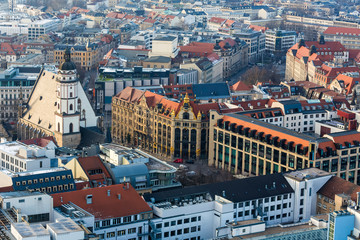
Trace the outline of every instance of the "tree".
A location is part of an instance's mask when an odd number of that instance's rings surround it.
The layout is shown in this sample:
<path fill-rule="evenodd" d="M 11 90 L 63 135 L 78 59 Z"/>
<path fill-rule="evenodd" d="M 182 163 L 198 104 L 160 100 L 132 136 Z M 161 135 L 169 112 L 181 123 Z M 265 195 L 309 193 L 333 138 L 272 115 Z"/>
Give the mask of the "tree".
<path fill-rule="evenodd" d="M 265 82 L 270 80 L 274 83 L 276 84 L 280 82 L 280 77 L 278 73 L 278 70 L 276 66 L 272 64 L 268 64 L 263 67 L 259 68 L 261 67 L 256 66 L 246 71 L 241 77 L 242 81 L 246 83 L 246 84 L 253 85 L 257 83 L 258 82 Z"/>

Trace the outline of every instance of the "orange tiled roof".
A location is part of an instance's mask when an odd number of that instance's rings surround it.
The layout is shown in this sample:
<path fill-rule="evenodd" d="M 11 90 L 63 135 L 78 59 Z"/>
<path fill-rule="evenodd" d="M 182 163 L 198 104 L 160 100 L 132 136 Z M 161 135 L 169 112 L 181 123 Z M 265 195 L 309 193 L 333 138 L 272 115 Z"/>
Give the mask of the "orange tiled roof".
<path fill-rule="evenodd" d="M 219 43 L 219 46 L 222 48 L 224 48 L 225 44 L 228 43 L 229 43 L 231 47 L 232 46 L 236 45 L 235 39 L 234 41 L 232 38 L 228 38 L 223 40 Z"/>
<path fill-rule="evenodd" d="M 252 87 L 239 80 L 239 81 L 235 83 L 235 84 L 230 87 L 231 90 L 234 91 L 248 91 L 252 89 Z"/>
<path fill-rule="evenodd" d="M 254 25 L 249 25 L 249 28 L 255 30 L 256 31 L 260 31 L 264 33 L 264 32 L 270 28 L 261 26 Z"/>
<path fill-rule="evenodd" d="M 356 82 L 360 83 L 360 77 L 355 78 L 353 77 L 342 74 L 340 74 L 336 77 L 335 81 L 336 80 L 343 83 L 343 89 L 345 89 L 346 93 L 347 94 L 351 94 L 352 92 L 353 87 L 355 86 Z"/>
<path fill-rule="evenodd" d="M 227 20 L 226 21 L 224 24 L 225 25 L 228 27 L 230 27 L 236 22 L 234 21 L 229 19 Z"/>
<path fill-rule="evenodd" d="M 96 220 L 101 220 L 122 217 L 153 211 L 145 201 L 135 190 L 130 184 L 128 188 L 123 184 L 94 188 L 80 190 L 53 194 L 51 196 L 53 197 L 54 207 L 59 207 L 63 204 L 66 204 L 70 202 L 80 207 L 91 214 L 94 215 Z M 92 203 L 87 204 L 86 197 L 92 194 Z M 107 196 L 109 192 L 111 196 Z M 120 193 L 120 199 L 118 198 Z"/>
<path fill-rule="evenodd" d="M 281 138 L 282 139 L 286 140 L 285 144 L 289 143 L 290 141 L 294 142 L 294 146 L 298 144 L 302 144 L 302 147 L 306 147 L 309 146 L 310 141 L 304 139 L 296 136 L 287 134 L 283 132 L 268 128 L 252 122 L 250 117 L 250 121 L 246 121 L 226 115 L 222 118 L 224 122 L 228 121 L 231 123 L 235 123 L 237 126 L 242 125 L 242 126 L 250 128 L 250 132 L 251 130 L 255 130 L 258 132 L 264 132 L 265 135 L 269 134 L 271 135 L 270 140 L 274 137 L 278 137 L 280 141 Z"/>

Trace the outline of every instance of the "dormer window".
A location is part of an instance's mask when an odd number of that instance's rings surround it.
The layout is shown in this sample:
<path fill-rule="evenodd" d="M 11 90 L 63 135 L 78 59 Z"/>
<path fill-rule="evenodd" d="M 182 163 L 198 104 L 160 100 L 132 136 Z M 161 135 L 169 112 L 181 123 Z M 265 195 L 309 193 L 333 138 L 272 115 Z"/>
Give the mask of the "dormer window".
<path fill-rule="evenodd" d="M 87 195 L 86 198 L 86 203 L 88 204 L 92 204 L 92 195 Z"/>

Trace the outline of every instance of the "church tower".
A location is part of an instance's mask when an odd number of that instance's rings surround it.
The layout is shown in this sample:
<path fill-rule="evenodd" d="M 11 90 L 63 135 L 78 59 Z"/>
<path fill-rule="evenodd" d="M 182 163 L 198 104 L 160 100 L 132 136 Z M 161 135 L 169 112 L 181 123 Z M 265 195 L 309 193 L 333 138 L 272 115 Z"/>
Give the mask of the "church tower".
<path fill-rule="evenodd" d="M 80 136 L 80 116 L 79 104 L 78 88 L 82 86 L 80 85 L 77 76 L 76 66 L 71 60 L 71 53 L 68 47 L 65 51 L 64 57 L 65 61 L 60 65 L 58 73 L 56 77 L 56 101 L 55 126 L 56 128 L 55 135 L 58 135 L 56 139 L 61 138 L 62 146 L 75 146 L 79 145 L 81 137 Z"/>

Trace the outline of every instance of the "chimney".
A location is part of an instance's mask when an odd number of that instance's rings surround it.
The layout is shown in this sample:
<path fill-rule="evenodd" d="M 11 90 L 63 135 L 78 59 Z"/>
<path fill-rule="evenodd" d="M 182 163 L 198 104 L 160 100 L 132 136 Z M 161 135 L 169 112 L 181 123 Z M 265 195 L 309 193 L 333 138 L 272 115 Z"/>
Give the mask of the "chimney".
<path fill-rule="evenodd" d="M 356 130 L 357 126 L 357 122 L 354 118 L 354 120 L 350 120 L 348 126 L 348 130 Z"/>
<path fill-rule="evenodd" d="M 225 191 L 224 189 L 222 192 L 222 196 L 225 197 L 226 196 Z"/>
<path fill-rule="evenodd" d="M 120 201 L 121 198 L 121 194 L 118 194 L 118 198 Z"/>
<path fill-rule="evenodd" d="M 63 197 L 60 197 L 60 200 L 62 204 L 63 202 Z"/>
<path fill-rule="evenodd" d="M 273 183 L 273 187 L 275 190 L 276 186 L 276 183 L 274 181 Z"/>
<path fill-rule="evenodd" d="M 129 189 L 129 183 L 127 183 L 127 189 Z"/>
<path fill-rule="evenodd" d="M 110 196 L 111 191 L 109 190 L 107 190 L 107 196 Z"/>

